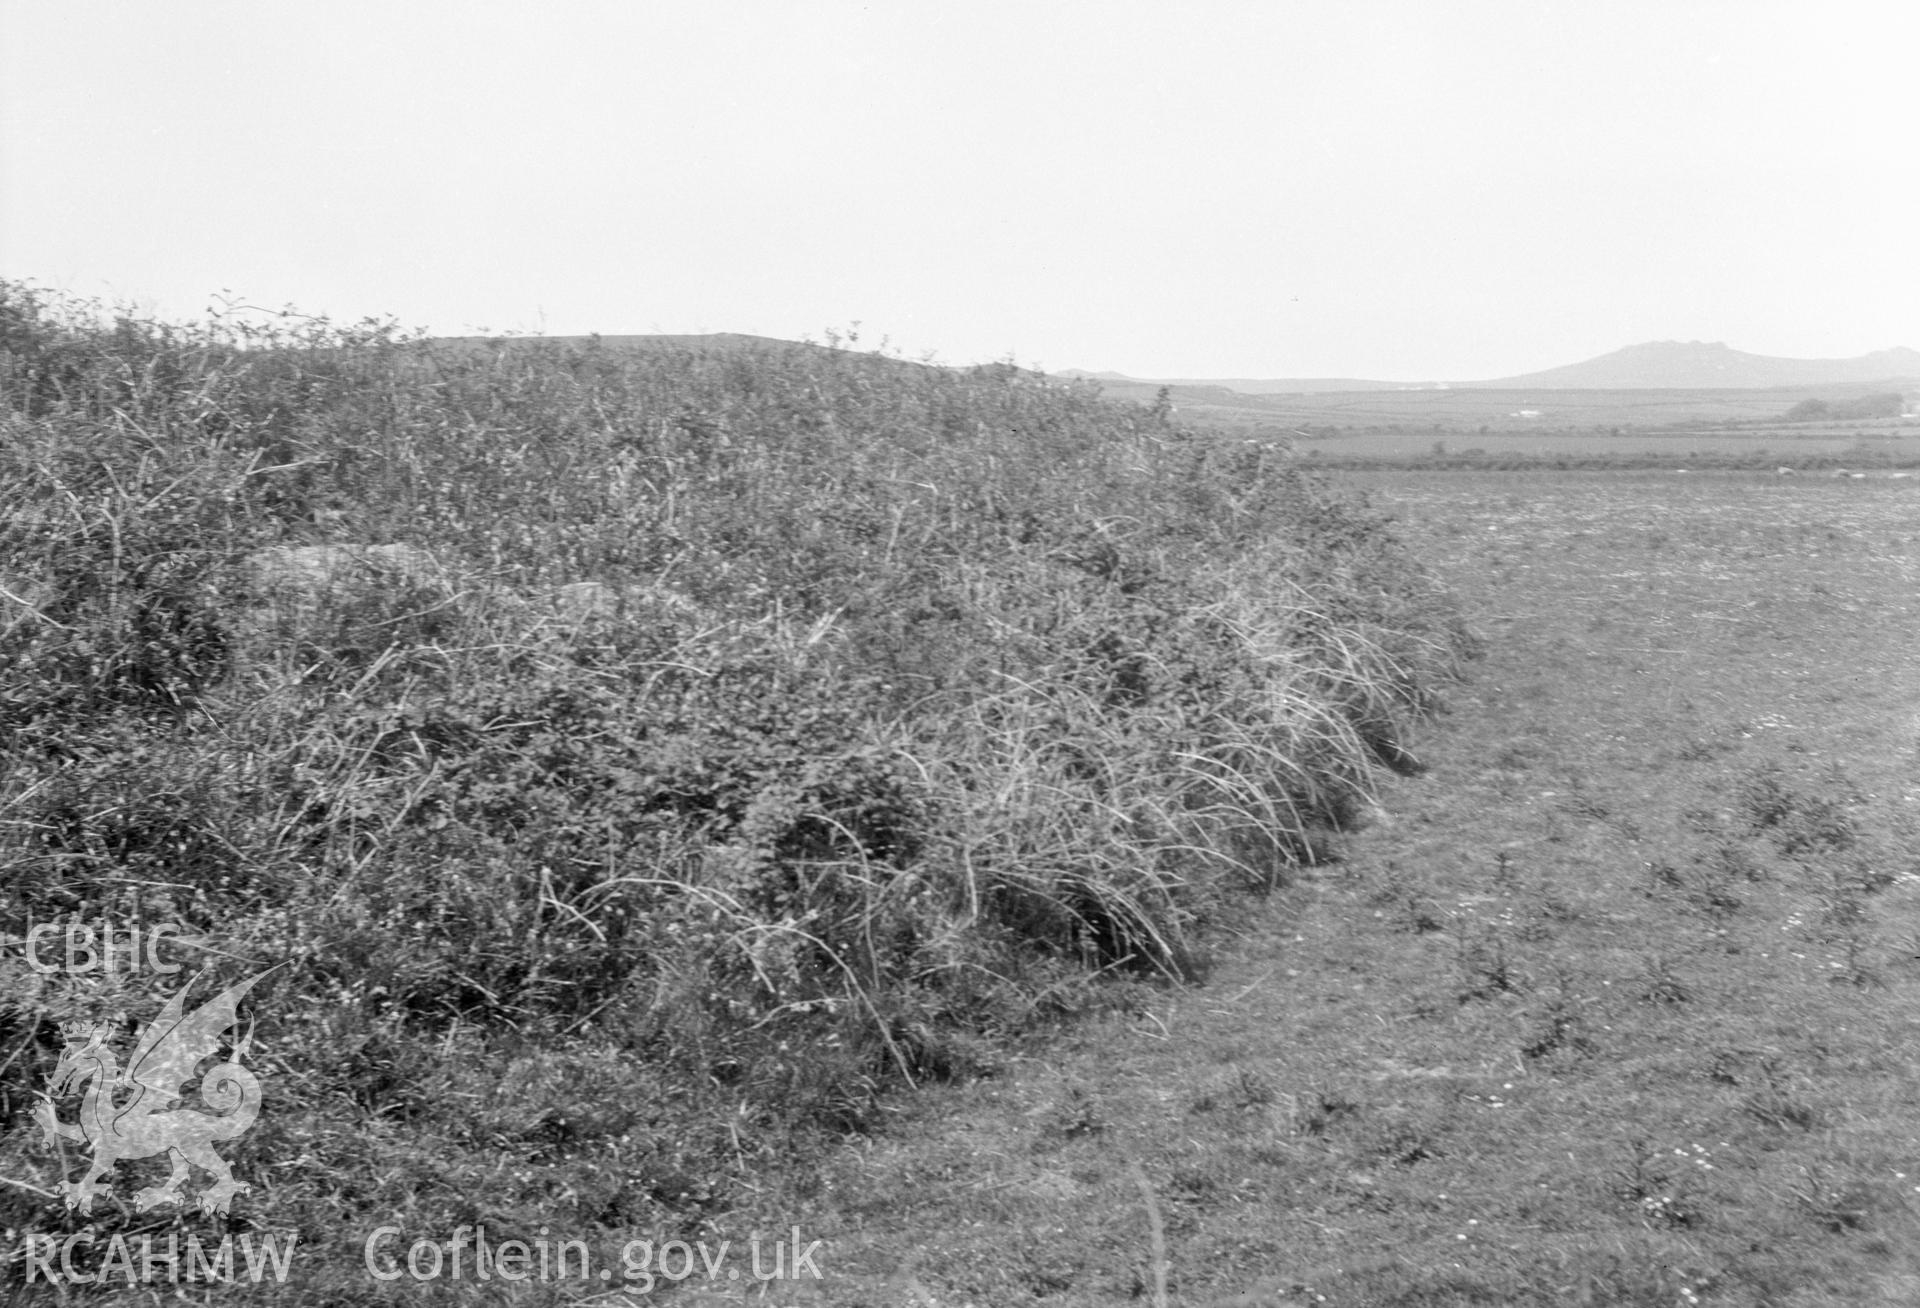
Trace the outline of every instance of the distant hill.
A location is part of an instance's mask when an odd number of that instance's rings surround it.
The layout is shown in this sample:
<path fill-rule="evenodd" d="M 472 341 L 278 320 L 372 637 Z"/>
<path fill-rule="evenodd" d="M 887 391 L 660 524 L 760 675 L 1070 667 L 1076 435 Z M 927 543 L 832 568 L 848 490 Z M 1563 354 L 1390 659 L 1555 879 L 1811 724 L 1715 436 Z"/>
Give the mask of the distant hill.
<path fill-rule="evenodd" d="M 1300 379 L 1143 379 L 1112 372 L 1068 370 L 1056 375 L 1097 380 L 1107 385 L 1223 388 L 1245 395 L 1268 395 L 1463 389 L 1558 390 L 1767 389 L 1871 383 L 1920 383 L 1920 352 L 1903 346 L 1848 359 L 1796 359 L 1749 354 L 1720 343 L 1664 341 L 1630 346 L 1596 358 L 1536 373 L 1485 381 L 1407 382 L 1334 378 Z"/>
<path fill-rule="evenodd" d="M 1843 359 L 1801 359 L 1758 355 L 1736 350 L 1723 343 L 1662 341 L 1633 345 L 1586 361 L 1529 374 L 1481 382 L 1455 383 L 1467 387 L 1517 389 L 1689 389 L 1816 386 L 1920 379 L 1920 351 L 1901 347 Z"/>

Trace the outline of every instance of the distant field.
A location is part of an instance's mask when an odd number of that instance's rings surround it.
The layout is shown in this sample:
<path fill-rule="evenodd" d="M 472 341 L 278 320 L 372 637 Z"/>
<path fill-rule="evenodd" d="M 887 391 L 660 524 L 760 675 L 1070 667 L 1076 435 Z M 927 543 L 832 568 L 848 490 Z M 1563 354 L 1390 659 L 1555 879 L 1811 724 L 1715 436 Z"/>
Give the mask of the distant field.
<path fill-rule="evenodd" d="M 1543 433 L 1441 437 L 1429 433 L 1370 432 L 1302 444 L 1302 452 L 1310 456 L 1402 457 L 1433 452 L 1436 441 L 1457 454 L 1477 449 L 1491 457 L 1572 455 L 1589 456 L 1657 454 L 1683 463 L 1691 452 L 1758 454 L 1776 450 L 1782 459 L 1800 459 L 1815 455 L 1841 456 L 1856 448 L 1855 438 L 1831 435 L 1799 439 L 1687 433 L 1636 433 L 1617 436 L 1586 433 Z M 1920 436 L 1903 440 L 1874 441 L 1874 448 L 1887 454 L 1920 457 Z"/>
<path fill-rule="evenodd" d="M 1752 389 L 1562 390 L 1417 389 L 1297 394 L 1251 394 L 1222 387 L 1174 386 L 1170 397 L 1183 420 L 1248 426 L 1341 427 L 1436 426 L 1455 432 L 1487 428 L 1491 433 L 1623 427 L 1658 429 L 1688 425 L 1771 424 L 1797 403 L 1811 397 L 1844 399 L 1891 388 L 1880 386 L 1837 386 Z M 1817 432 L 1899 432 L 1902 423 L 1884 421 L 1788 426 L 1765 433 L 1776 440 Z M 1100 383 L 1110 397 L 1152 403 L 1160 387 L 1151 383 Z"/>
<path fill-rule="evenodd" d="M 1469 471 L 1484 463 L 1489 469 L 1528 463 L 1673 469 L 1734 466 L 1770 472 L 1778 465 L 1814 472 L 1847 468 L 1870 469 L 1909 468 L 1920 464 L 1920 437 L 1868 438 L 1832 434 L 1783 439 L 1777 434 L 1746 436 L 1720 432 L 1677 433 L 1625 432 L 1617 436 L 1598 433 L 1536 433 L 1496 435 L 1372 431 L 1321 439 L 1294 438 L 1299 455 L 1310 463 L 1341 467 L 1417 466 L 1427 470 Z"/>

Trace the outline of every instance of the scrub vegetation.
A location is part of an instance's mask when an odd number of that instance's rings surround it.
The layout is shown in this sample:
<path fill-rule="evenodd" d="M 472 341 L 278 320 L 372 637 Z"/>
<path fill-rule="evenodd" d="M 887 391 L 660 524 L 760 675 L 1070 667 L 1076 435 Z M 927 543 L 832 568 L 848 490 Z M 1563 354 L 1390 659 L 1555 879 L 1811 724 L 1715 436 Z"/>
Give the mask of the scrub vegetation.
<path fill-rule="evenodd" d="M 416 341 L 386 325 L 231 314 L 184 326 L 109 315 L 10 283 L 0 297 L 0 839 L 7 948 L 0 998 L 0 1219 L 17 1272 L 19 1232 L 153 1235 L 212 1229 L 296 1234 L 298 1269 L 279 1301 L 500 1296 L 502 1285 L 370 1282 L 361 1245 L 378 1224 L 435 1240 L 471 1223 L 497 1241 L 553 1232 L 606 1245 L 708 1234 L 767 1194 L 801 1195 L 840 1139 L 874 1129 L 889 1091 L 986 1074 L 1067 1019 L 1136 1011 L 1205 974 L 1219 929 L 1326 857 L 1369 816 L 1377 778 L 1421 768 L 1405 737 L 1475 646 L 1444 591 L 1364 502 L 1302 472 L 1284 452 L 1217 440 L 1009 365 L 950 371 L 841 347 L 652 348 Z M 135 1030 L 158 1010 L 151 973 L 36 973 L 20 944 L 35 925 L 173 923 L 200 946 L 170 946 L 206 995 L 272 966 L 250 995 L 252 1061 L 267 1089 L 258 1124 L 221 1150 L 253 1188 L 224 1220 L 134 1207 L 128 1166 L 88 1219 L 57 1198 L 84 1160 L 43 1141 L 31 1117 L 71 1019 Z"/>

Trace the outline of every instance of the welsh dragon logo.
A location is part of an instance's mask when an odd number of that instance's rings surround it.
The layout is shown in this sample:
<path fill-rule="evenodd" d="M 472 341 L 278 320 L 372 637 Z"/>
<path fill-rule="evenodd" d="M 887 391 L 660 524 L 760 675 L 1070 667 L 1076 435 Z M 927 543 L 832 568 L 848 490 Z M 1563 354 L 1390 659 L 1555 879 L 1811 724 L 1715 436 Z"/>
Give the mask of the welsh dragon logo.
<path fill-rule="evenodd" d="M 184 1013 L 184 999 L 204 971 L 180 989 L 142 1033 L 124 1072 L 107 1043 L 113 1024 L 68 1023 L 61 1026 L 66 1046 L 51 1078 L 52 1095 L 44 1094 L 34 1115 L 49 1140 L 62 1139 L 92 1145 L 92 1165 L 82 1180 L 63 1182 L 60 1189 L 68 1207 L 90 1215 L 93 1198 L 111 1191 L 101 1180 L 119 1161 L 170 1154 L 172 1171 L 164 1183 L 143 1188 L 134 1195 L 136 1210 L 182 1202 L 181 1188 L 196 1165 L 214 1178 L 198 1198 L 202 1212 L 228 1214 L 233 1195 L 252 1189 L 234 1177 L 213 1143 L 233 1140 L 248 1130 L 257 1117 L 261 1098 L 259 1080 L 241 1063 L 251 1047 L 252 1027 L 232 1045 L 231 1057 L 199 1074 L 199 1096 L 213 1113 L 177 1106 L 201 1062 L 218 1054 L 226 1031 L 238 1024 L 238 1003 L 266 972 L 229 988 L 190 1013 Z M 77 1092 L 87 1086 L 77 1125 L 60 1121 L 53 1100 Z M 132 1098 L 117 1104 L 118 1095 L 129 1090 Z"/>

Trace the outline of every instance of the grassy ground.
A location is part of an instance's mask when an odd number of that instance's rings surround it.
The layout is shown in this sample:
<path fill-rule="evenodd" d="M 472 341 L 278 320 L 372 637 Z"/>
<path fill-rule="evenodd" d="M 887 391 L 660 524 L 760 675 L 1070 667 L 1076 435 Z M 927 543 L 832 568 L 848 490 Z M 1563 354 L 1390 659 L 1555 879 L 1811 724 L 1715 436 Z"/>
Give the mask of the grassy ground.
<path fill-rule="evenodd" d="M 1357 477 L 1403 518 L 1403 535 L 1460 590 L 1491 651 L 1428 744 L 1432 773 L 1389 787 L 1390 821 L 1352 839 L 1348 857 L 1277 892 L 1201 989 L 1180 989 L 1012 1062 L 1002 1076 L 899 1100 L 887 1129 L 814 1170 L 811 1194 L 768 1193 L 759 1219 L 793 1218 L 828 1243 L 818 1301 L 853 1305 L 1157 1302 L 1155 1239 L 1165 1242 L 1166 1301 L 1181 1304 L 1467 1305 L 1471 1304 L 1852 1305 L 1920 1302 L 1920 1110 L 1913 1028 L 1920 958 L 1913 836 L 1920 496 L 1909 483 L 1814 483 L 1748 476 L 1383 474 Z"/>

